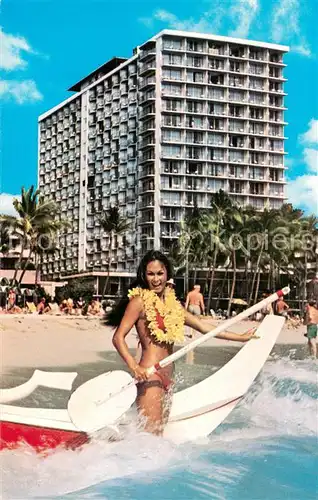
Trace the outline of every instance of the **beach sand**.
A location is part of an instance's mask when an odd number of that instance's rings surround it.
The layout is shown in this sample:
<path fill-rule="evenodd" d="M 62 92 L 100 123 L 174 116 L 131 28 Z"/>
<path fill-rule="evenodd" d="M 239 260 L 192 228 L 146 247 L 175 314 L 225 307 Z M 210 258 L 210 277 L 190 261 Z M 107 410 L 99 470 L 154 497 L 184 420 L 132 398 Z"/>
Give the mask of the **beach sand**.
<path fill-rule="evenodd" d="M 112 352 L 111 362 L 116 362 L 116 367 L 122 367 L 123 365 L 112 344 L 112 328 L 104 326 L 101 318 L 73 316 L 50 316 L 28 315 L 22 316 L 0 315 L 0 332 L 1 352 L 0 367 L 2 375 L 16 372 L 20 368 L 33 369 L 37 368 L 48 369 L 70 369 L 82 364 L 103 364 Z M 244 344 L 211 338 L 196 350 L 195 357 L 200 359 L 200 363 L 211 362 L 211 354 L 219 366 L 221 360 L 226 361 L 229 355 L 234 353 Z M 287 355 L 292 348 L 298 352 L 298 356 L 302 357 L 306 355 L 306 340 L 304 336 L 305 326 L 295 328 L 284 326 L 274 350 L 280 355 Z M 231 331 L 241 333 L 259 323 L 248 321 L 243 321 L 231 327 Z M 135 350 L 137 346 L 137 337 L 134 329 L 126 338 L 130 349 Z M 193 340 L 186 338 L 185 344 Z M 201 334 L 195 334 L 195 339 Z"/>

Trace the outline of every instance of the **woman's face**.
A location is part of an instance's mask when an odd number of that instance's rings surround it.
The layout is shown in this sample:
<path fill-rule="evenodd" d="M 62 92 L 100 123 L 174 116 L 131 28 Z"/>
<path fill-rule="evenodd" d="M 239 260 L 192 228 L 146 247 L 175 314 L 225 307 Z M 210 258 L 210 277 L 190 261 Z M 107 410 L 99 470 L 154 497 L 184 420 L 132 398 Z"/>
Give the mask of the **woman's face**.
<path fill-rule="evenodd" d="M 149 263 L 146 268 L 146 280 L 148 284 L 150 290 L 152 290 L 158 295 L 162 294 L 165 288 L 167 280 L 167 271 L 165 267 L 160 261 L 156 260 Z"/>

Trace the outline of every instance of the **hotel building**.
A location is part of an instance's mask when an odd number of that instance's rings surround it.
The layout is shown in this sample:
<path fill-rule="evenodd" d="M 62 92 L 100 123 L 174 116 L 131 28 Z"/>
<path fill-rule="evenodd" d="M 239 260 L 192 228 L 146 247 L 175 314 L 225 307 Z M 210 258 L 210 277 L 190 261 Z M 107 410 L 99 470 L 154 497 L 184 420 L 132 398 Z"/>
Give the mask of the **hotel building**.
<path fill-rule="evenodd" d="M 131 59 L 114 58 L 71 87 L 72 96 L 39 117 L 39 150 L 38 185 L 45 196 L 56 201 L 61 209 L 61 217 L 71 221 L 71 225 L 60 238 L 59 251 L 45 258 L 42 267 L 42 278 L 53 279 L 85 273 L 94 276 L 105 276 L 108 261 L 111 257 L 111 275 L 126 278 L 134 276 L 137 259 L 149 248 L 159 248 L 167 252 L 179 236 L 179 223 L 187 210 L 194 206 L 209 207 L 212 193 L 222 189 L 241 205 L 251 204 L 261 211 L 265 206 L 279 208 L 285 199 L 284 134 L 285 123 L 283 57 L 289 47 L 267 43 L 198 33 L 164 30 L 134 50 Z M 108 237 L 101 229 L 99 219 L 103 212 L 113 205 L 118 205 L 123 215 L 131 221 L 130 230 L 122 237 L 115 238 L 110 254 Z"/>

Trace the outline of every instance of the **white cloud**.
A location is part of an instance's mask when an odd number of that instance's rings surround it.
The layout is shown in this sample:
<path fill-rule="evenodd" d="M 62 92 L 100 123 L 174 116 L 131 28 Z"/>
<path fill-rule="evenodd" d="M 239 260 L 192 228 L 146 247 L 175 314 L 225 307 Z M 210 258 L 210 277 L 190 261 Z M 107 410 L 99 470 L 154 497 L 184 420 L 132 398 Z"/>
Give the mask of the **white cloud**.
<path fill-rule="evenodd" d="M 307 167 L 310 172 L 318 173 L 318 149 L 309 148 L 305 148 L 303 152 L 303 155 L 304 161 Z"/>
<path fill-rule="evenodd" d="M 258 0 L 239 0 L 235 6 L 231 9 L 233 21 L 237 23 L 236 29 L 229 33 L 234 37 L 243 38 L 247 37 L 252 23 L 257 13 L 259 7 Z"/>
<path fill-rule="evenodd" d="M 310 119 L 308 131 L 303 134 L 300 137 L 301 142 L 307 144 L 314 144 L 318 145 L 318 120 L 314 119 Z"/>
<path fill-rule="evenodd" d="M 5 34 L 0 26 L 0 45 L 1 49 L 0 68 L 7 71 L 19 69 L 23 69 L 27 66 L 27 62 L 24 58 L 25 53 L 29 54 L 33 53 L 33 50 L 25 38 L 6 33 Z"/>
<path fill-rule="evenodd" d="M 291 50 L 305 56 L 310 57 L 312 54 L 307 42 L 301 33 L 300 26 L 300 20 L 301 8 L 299 0 L 277 0 L 276 6 L 274 4 L 271 20 L 271 36 L 274 41 L 280 43 L 287 43 L 291 44 Z"/>
<path fill-rule="evenodd" d="M 13 80 L 0 80 L 0 97 L 4 99 L 13 100 L 19 104 L 23 104 L 27 102 L 33 102 L 38 101 L 43 99 L 42 95 L 37 88 L 36 83 L 32 80 L 17 81 Z"/>
<path fill-rule="evenodd" d="M 311 213 L 318 214 L 318 175 L 302 175 L 294 179 L 289 181 L 287 185 L 287 195 L 291 203 L 296 206 L 302 208 Z"/>
<path fill-rule="evenodd" d="M 303 173 L 294 179 L 290 180 L 287 185 L 287 194 L 291 202 L 296 206 L 298 206 L 312 213 L 318 214 L 318 130 L 318 120 L 312 118 L 309 122 L 307 131 L 299 136 L 299 141 L 303 146 L 302 159 L 305 166 L 305 169 Z M 295 166 L 295 161 L 292 161 L 290 165 Z M 313 146 L 314 147 L 305 147 L 308 145 Z"/>
<path fill-rule="evenodd" d="M 11 215 L 17 215 L 17 213 L 14 208 L 12 202 L 13 204 L 13 199 L 17 198 L 20 199 L 20 195 L 15 195 L 4 193 L 0 193 L 0 214 Z"/>
<path fill-rule="evenodd" d="M 225 4 L 223 0 L 210 0 L 207 2 L 208 6 L 197 18 L 192 17 L 184 19 L 178 17 L 173 13 L 163 9 L 157 9 L 151 18 L 141 18 L 140 21 L 148 27 L 153 27 L 154 21 L 158 21 L 164 24 L 164 27 L 183 31 L 187 31 L 211 33 L 218 33 L 222 22 L 227 15 L 231 24 L 235 27 L 230 34 L 237 37 L 247 37 L 251 25 L 259 8 L 258 0 L 233 0 L 230 6 Z"/>
<path fill-rule="evenodd" d="M 292 45 L 291 47 L 291 51 L 297 53 L 306 57 L 311 57 L 312 55 L 312 53 L 306 42 L 305 41 L 304 45 L 298 44 L 300 45 Z"/>
<path fill-rule="evenodd" d="M 163 9 L 157 9 L 151 18 L 141 18 L 140 21 L 148 27 L 152 27 L 155 20 L 165 24 L 165 27 L 182 31 L 203 32 L 208 32 L 215 31 L 218 29 L 223 11 L 221 12 L 216 2 L 214 10 L 208 10 L 205 12 L 197 19 L 191 17 L 187 19 L 179 19 L 175 14 Z"/>

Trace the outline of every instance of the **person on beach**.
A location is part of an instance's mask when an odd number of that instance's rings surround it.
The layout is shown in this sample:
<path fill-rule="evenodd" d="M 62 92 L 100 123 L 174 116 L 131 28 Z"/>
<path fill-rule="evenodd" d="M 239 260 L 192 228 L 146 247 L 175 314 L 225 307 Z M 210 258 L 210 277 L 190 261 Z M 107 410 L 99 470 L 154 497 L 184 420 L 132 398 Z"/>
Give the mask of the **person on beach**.
<path fill-rule="evenodd" d="M 171 399 L 171 379 L 174 370 L 172 365 L 158 371 L 154 375 L 149 375 L 147 369 L 172 354 L 175 341 L 181 343 L 184 339 L 184 326 L 187 325 L 203 334 L 207 333 L 215 327 L 201 320 L 184 309 L 181 304 L 176 298 L 174 290 L 165 286 L 172 275 L 172 270 L 170 262 L 165 255 L 158 251 L 153 250 L 146 253 L 141 260 L 137 272 L 137 278 L 131 290 L 107 316 L 106 324 L 118 327 L 113 336 L 113 344 L 133 375 L 138 380 L 137 389 L 137 406 L 140 416 L 145 422 L 144 428 L 148 432 L 161 435 L 169 415 L 169 403 Z M 141 358 L 139 364 L 129 351 L 125 338 L 135 325 L 141 346 Z M 216 338 L 245 342 L 251 339 L 254 332 L 250 331 L 242 335 L 230 332 L 219 333 Z"/>
<path fill-rule="evenodd" d="M 317 302 L 313 300 L 309 300 L 305 312 L 304 324 L 307 326 L 307 331 L 305 335 L 307 337 L 309 350 L 310 355 L 316 359 L 317 353 L 317 347 L 316 343 L 318 327 L 318 315 Z"/>
<path fill-rule="evenodd" d="M 185 306 L 186 310 L 187 310 L 192 314 L 196 316 L 200 316 L 200 315 L 205 313 L 205 308 L 204 299 L 202 294 L 200 285 L 196 284 L 195 286 L 194 284 L 193 290 L 188 293 L 187 296 Z"/>
<path fill-rule="evenodd" d="M 288 318 L 288 313 L 289 307 L 287 303 L 285 302 L 283 297 L 279 297 L 279 298 L 275 304 L 275 314 L 283 317 Z"/>
<path fill-rule="evenodd" d="M 14 308 L 16 304 L 16 294 L 14 290 L 12 289 L 9 290 L 8 299 L 8 310 L 14 309 Z"/>

